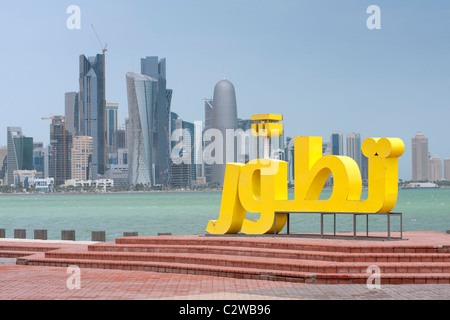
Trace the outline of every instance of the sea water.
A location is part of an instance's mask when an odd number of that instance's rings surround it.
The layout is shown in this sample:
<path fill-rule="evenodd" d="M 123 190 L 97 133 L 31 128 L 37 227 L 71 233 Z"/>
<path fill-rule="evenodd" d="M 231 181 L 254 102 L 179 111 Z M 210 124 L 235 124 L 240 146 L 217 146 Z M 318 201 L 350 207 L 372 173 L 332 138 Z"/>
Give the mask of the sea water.
<path fill-rule="evenodd" d="M 76 230 L 76 240 L 83 241 L 91 240 L 91 231 L 106 231 L 107 241 L 111 241 L 127 232 L 136 232 L 140 235 L 155 235 L 159 233 L 171 233 L 175 235 L 204 234 L 209 220 L 216 220 L 220 214 L 221 192 L 153 192 L 151 193 L 116 193 L 94 194 L 46 194 L 4 195 L 0 196 L 0 229 L 6 229 L 6 238 L 13 238 L 14 229 L 27 229 L 27 238 L 33 239 L 35 229 L 47 229 L 49 240 L 61 240 L 61 230 Z M 400 189 L 397 204 L 393 211 L 403 213 L 403 231 L 432 231 L 445 232 L 450 229 L 450 189 Z M 290 231 L 298 233 L 320 233 L 320 214 L 291 215 Z M 353 216 L 337 216 L 336 232 L 353 230 Z M 386 231 L 386 216 L 372 216 L 369 221 L 370 231 Z M 333 232 L 333 216 L 324 216 L 325 232 Z M 366 218 L 361 216 L 357 218 L 357 231 L 366 231 Z M 391 231 L 400 230 L 400 220 L 396 217 L 391 217 Z M 332 191 L 323 191 L 321 198 L 326 199 Z M 248 213 L 248 217 L 257 219 L 257 215 Z M 362 199 L 367 195 L 367 191 L 363 191 Z M 294 192 L 290 191 L 290 200 Z"/>

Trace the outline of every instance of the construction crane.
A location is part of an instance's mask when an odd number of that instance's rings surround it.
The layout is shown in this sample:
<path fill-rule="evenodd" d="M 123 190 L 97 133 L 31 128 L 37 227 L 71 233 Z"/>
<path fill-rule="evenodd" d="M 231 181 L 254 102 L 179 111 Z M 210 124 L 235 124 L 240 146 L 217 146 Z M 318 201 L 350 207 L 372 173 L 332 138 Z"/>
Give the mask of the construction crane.
<path fill-rule="evenodd" d="M 104 143 L 103 142 L 104 149 L 103 151 L 104 155 L 104 166 L 103 170 L 106 171 L 106 158 L 107 160 L 106 153 L 106 101 L 106 87 L 105 82 L 106 78 L 105 69 L 105 64 L 106 56 L 105 54 L 108 50 L 107 45 L 106 43 L 103 47 L 103 44 L 94 27 L 92 23 L 91 26 L 96 36 L 101 48 L 103 55 L 103 108 L 104 106 L 103 111 L 104 125 L 103 123 L 104 139 L 103 137 Z"/>

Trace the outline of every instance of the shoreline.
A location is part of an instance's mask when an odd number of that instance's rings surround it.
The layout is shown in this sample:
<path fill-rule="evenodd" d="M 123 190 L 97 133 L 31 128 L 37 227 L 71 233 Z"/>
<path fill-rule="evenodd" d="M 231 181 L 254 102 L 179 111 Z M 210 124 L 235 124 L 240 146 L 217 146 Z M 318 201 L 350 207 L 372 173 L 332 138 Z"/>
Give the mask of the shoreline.
<path fill-rule="evenodd" d="M 50 192 L 46 193 L 40 192 L 32 192 L 10 193 L 0 193 L 0 196 L 12 196 L 35 195 L 92 195 L 105 194 L 103 195 L 110 194 L 155 194 L 178 193 L 222 193 L 222 190 L 168 190 L 164 191 L 121 191 L 99 192 Z"/>
<path fill-rule="evenodd" d="M 82 195 L 113 194 L 157 194 L 180 193 L 222 193 L 222 189 L 217 189 L 215 190 L 160 190 L 138 191 L 119 191 L 97 192 L 50 192 L 46 193 L 42 192 L 28 192 L 6 193 L 1 193 L 0 191 L 0 196 L 12 196 L 35 195 Z M 444 186 L 437 188 L 404 188 L 400 187 L 399 190 L 427 190 L 446 189 L 450 189 L 450 186 Z M 324 188 L 323 191 L 332 191 L 332 188 Z M 294 187 L 287 190 L 290 191 L 294 191 Z M 367 188 L 363 188 L 363 191 L 367 191 Z"/>

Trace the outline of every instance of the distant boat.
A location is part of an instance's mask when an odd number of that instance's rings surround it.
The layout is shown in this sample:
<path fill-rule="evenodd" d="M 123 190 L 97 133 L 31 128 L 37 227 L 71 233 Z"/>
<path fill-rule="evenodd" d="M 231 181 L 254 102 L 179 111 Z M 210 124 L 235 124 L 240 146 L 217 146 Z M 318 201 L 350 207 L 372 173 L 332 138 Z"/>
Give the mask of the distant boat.
<path fill-rule="evenodd" d="M 436 188 L 440 188 L 438 184 L 428 182 L 426 183 L 409 183 L 403 186 L 402 189 L 423 189 Z"/>

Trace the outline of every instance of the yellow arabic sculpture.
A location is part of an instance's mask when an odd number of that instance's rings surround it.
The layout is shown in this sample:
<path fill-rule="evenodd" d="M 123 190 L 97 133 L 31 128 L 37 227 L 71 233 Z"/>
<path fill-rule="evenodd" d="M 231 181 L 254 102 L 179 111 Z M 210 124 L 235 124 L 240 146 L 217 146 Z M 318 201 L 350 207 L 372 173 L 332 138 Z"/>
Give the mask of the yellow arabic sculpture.
<path fill-rule="evenodd" d="M 348 212 L 371 213 L 388 213 L 393 209 L 397 201 L 398 187 L 398 158 L 404 153 L 404 143 L 399 138 L 367 138 L 362 145 L 362 152 L 368 159 L 369 168 L 368 187 L 368 200 L 360 200 L 362 188 L 361 174 L 357 164 L 353 159 L 343 156 L 322 156 L 322 137 L 295 137 L 295 199 L 288 201 L 287 178 L 287 163 L 283 161 L 266 159 L 259 159 L 253 160 L 246 164 L 231 163 L 227 164 L 220 214 L 218 220 L 209 222 L 206 231 L 211 234 L 233 234 L 241 232 L 245 234 L 263 234 L 279 232 L 283 229 L 286 223 L 286 215 L 277 215 L 275 227 L 274 223 L 275 212 Z M 326 181 L 331 173 L 334 183 L 332 195 L 326 200 L 318 200 Z M 247 212 L 260 213 L 260 219 L 245 219 Z"/>

